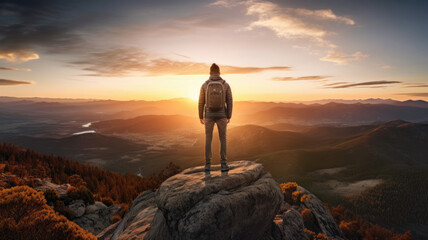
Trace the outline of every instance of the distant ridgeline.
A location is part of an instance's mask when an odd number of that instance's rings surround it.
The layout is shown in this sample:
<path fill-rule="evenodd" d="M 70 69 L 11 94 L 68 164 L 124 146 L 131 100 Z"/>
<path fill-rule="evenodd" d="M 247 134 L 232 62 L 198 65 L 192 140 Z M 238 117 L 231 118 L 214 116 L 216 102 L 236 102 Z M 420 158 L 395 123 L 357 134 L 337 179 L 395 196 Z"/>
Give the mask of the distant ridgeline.
<path fill-rule="evenodd" d="M 115 209 L 119 210 L 118 214 L 107 219 L 107 224 L 117 222 L 127 210 L 129 205 L 138 194 L 144 191 L 157 189 L 163 181 L 180 171 L 179 167 L 171 163 L 162 171 L 147 177 L 141 177 L 129 174 L 121 175 L 92 166 L 69 160 L 61 157 L 50 155 L 45 155 L 9 144 L 0 143 L 0 240 L 49 239 L 97 239 L 92 233 L 80 227 L 83 223 L 78 225 L 70 220 L 75 221 L 76 212 L 82 211 L 79 216 L 90 209 L 99 212 Z M 51 188 L 43 192 L 35 190 L 47 184 L 51 186 L 65 187 L 63 194 Z M 69 206 L 83 204 L 81 209 L 74 209 Z M 116 207 L 111 204 L 122 205 Z M 97 210 L 101 206 L 105 209 Z M 105 206 L 112 206 L 106 210 Z"/>

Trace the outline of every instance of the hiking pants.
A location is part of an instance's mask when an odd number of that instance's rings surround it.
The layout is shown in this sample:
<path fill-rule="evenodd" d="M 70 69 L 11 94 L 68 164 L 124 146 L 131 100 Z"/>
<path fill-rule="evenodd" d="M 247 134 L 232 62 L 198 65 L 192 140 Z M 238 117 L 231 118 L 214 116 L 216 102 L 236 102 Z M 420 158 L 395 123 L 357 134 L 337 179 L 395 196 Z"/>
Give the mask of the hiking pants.
<path fill-rule="evenodd" d="M 205 132 L 206 136 L 205 147 L 205 154 L 206 162 L 207 164 L 211 163 L 212 155 L 212 149 L 211 151 L 213 133 L 214 125 L 217 124 L 217 127 L 219 135 L 220 143 L 221 143 L 220 148 L 221 163 L 226 163 L 226 134 L 227 122 L 227 118 L 205 118 Z"/>

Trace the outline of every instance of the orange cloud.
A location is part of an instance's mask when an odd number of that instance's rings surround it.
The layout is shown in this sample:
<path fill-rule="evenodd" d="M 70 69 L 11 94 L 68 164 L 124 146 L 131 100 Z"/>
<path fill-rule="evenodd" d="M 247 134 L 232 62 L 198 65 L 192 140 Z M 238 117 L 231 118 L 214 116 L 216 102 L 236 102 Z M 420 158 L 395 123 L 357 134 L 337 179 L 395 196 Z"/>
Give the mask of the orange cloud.
<path fill-rule="evenodd" d="M 6 67 L 0 67 L 0 70 L 9 71 L 31 71 L 31 69 L 24 68 L 20 68 Z"/>
<path fill-rule="evenodd" d="M 320 59 L 323 61 L 333 62 L 339 65 L 347 65 L 349 62 L 358 61 L 369 56 L 369 55 L 363 53 L 358 51 L 354 53 L 351 54 L 344 51 L 339 50 L 335 49 L 332 49 L 327 52 L 327 55 Z"/>
<path fill-rule="evenodd" d="M 334 21 L 344 23 L 348 25 L 355 25 L 355 21 L 349 17 L 336 15 L 331 9 L 327 9 L 313 10 L 301 8 L 283 8 L 278 4 L 268 1 L 255 1 L 249 0 L 245 1 L 225 0 L 219 0 L 210 5 L 228 7 L 245 6 L 247 11 L 247 15 L 254 16 L 258 18 L 247 26 L 247 30 L 252 30 L 257 27 L 263 27 L 272 30 L 278 37 L 290 39 L 308 39 L 316 43 L 317 46 L 329 48 L 326 56 L 319 59 L 323 61 L 333 62 L 339 65 L 345 65 L 353 61 L 357 61 L 368 56 L 368 55 L 358 51 L 354 53 L 347 53 L 338 49 L 338 46 L 328 40 L 327 37 L 333 33 L 328 31 L 319 24 L 315 24 L 313 20 L 318 20 L 317 23 L 321 23 L 321 21 Z M 318 50 L 310 50 L 310 46 L 304 48 L 314 54 L 318 54 Z"/>
<path fill-rule="evenodd" d="M 327 35 L 327 31 L 319 27 L 311 26 L 303 21 L 304 20 L 294 16 L 288 13 L 286 9 L 282 9 L 276 4 L 271 2 L 265 1 L 258 2 L 249 1 L 247 4 L 247 14 L 250 15 L 257 16 L 258 20 L 250 24 L 251 25 L 247 28 L 251 30 L 255 27 L 265 27 L 275 32 L 278 37 L 282 37 L 291 39 L 300 38 L 309 38 L 315 41 L 320 42 L 325 42 L 327 41 L 323 38 Z"/>
<path fill-rule="evenodd" d="M 309 80 L 324 80 L 330 76 L 303 76 L 301 77 L 278 77 L 272 78 L 272 80 L 277 81 L 292 81 Z"/>
<path fill-rule="evenodd" d="M 361 87 L 381 87 L 382 85 L 386 85 L 400 83 L 402 82 L 398 81 L 391 81 L 382 80 L 378 81 L 373 81 L 354 83 L 335 83 L 323 85 L 329 88 L 342 88 Z"/>
<path fill-rule="evenodd" d="M 337 21 L 342 22 L 349 25 L 354 25 L 355 21 L 348 17 L 340 16 L 338 16 L 330 9 L 312 10 L 306 9 L 295 9 L 294 11 L 298 14 L 300 15 L 312 17 L 320 19 Z"/>
<path fill-rule="evenodd" d="M 33 84 L 33 82 L 28 81 L 14 80 L 4 79 L 0 79 L 0 86 L 11 86 L 24 85 Z"/>
<path fill-rule="evenodd" d="M 205 75 L 209 73 L 210 64 L 197 62 L 185 61 L 178 61 L 165 58 L 150 58 L 149 55 L 137 48 L 128 48 L 124 49 L 114 49 L 103 52 L 90 54 L 87 58 L 87 60 L 73 62 L 73 64 L 84 66 L 83 70 L 94 72 L 94 74 L 86 74 L 90 76 L 118 76 L 143 75 L 150 76 L 173 75 Z M 266 71 L 286 71 L 291 69 L 291 67 L 285 66 L 259 67 L 245 67 L 226 65 L 220 65 L 221 73 L 224 74 L 245 74 L 256 73 Z"/>
<path fill-rule="evenodd" d="M 20 51 L 10 52 L 0 52 L 0 59 L 6 59 L 7 61 L 14 62 L 25 62 L 30 60 L 39 59 L 39 55 L 31 51 L 27 51 L 21 50 Z"/>

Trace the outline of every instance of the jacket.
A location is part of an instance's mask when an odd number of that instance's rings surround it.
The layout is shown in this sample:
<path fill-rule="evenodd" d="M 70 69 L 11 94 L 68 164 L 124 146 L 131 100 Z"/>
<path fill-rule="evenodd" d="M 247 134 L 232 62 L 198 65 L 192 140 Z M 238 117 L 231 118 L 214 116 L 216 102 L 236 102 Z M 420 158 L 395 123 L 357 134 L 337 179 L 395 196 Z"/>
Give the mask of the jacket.
<path fill-rule="evenodd" d="M 211 75 L 209 79 L 202 85 L 200 90 L 198 107 L 199 113 L 199 117 L 200 119 L 207 118 L 226 118 L 230 119 L 232 115 L 233 103 L 233 99 L 231 89 L 228 83 L 224 80 L 218 75 Z M 207 86 L 210 81 L 222 81 L 223 83 L 224 88 L 225 92 L 225 105 L 224 109 L 217 111 L 213 112 L 208 110 L 205 106 L 206 102 L 206 94 Z"/>

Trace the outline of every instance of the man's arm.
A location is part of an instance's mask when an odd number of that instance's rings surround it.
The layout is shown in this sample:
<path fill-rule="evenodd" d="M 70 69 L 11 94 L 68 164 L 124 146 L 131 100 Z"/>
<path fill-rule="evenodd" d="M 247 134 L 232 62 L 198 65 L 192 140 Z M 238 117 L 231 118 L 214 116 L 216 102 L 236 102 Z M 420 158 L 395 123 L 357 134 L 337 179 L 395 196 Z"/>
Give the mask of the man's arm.
<path fill-rule="evenodd" d="M 205 99 L 204 85 L 203 84 L 200 90 L 198 106 L 199 114 L 199 119 L 201 119 L 202 120 L 203 118 L 204 113 Z M 201 120 L 201 124 L 202 122 Z"/>
<path fill-rule="evenodd" d="M 228 85 L 229 87 L 227 88 L 226 97 L 227 111 L 226 115 L 228 120 L 230 120 L 232 115 L 233 103 L 232 91 L 231 90 L 230 85 Z"/>

